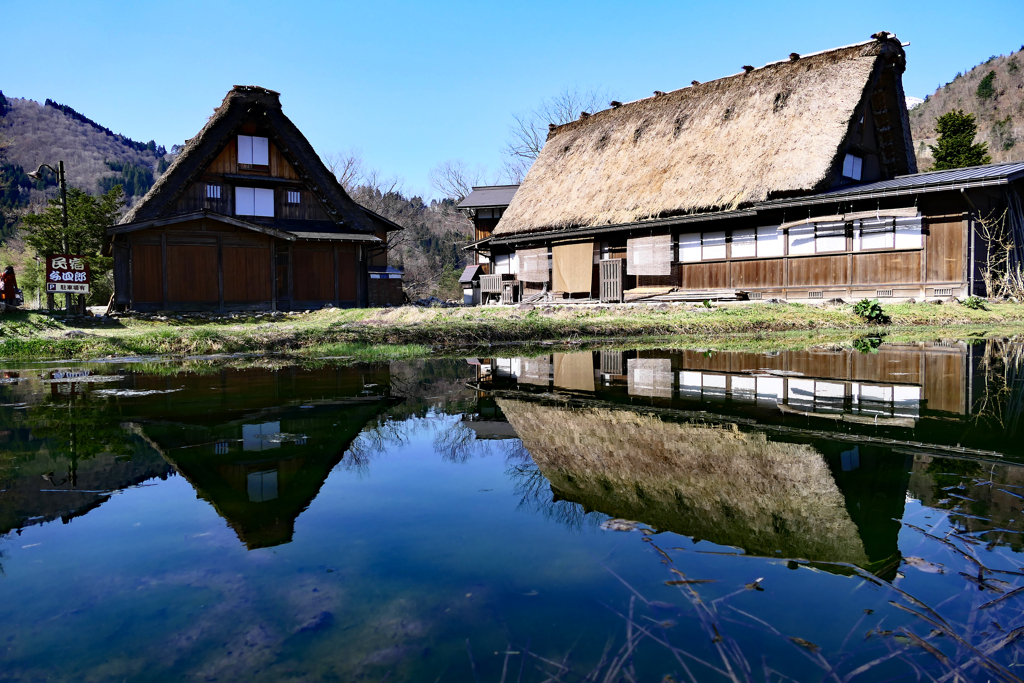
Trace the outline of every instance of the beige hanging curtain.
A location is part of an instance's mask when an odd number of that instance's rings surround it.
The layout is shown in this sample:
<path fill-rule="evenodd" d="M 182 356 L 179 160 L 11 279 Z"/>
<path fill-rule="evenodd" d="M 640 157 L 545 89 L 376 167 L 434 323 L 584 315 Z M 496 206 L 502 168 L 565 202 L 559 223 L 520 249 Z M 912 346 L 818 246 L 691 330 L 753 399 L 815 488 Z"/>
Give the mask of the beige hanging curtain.
<path fill-rule="evenodd" d="M 595 391 L 593 354 L 589 352 L 566 354 L 559 353 L 553 354 L 554 364 L 554 385 L 564 389 L 591 392 Z"/>
<path fill-rule="evenodd" d="M 531 282 L 546 283 L 549 279 L 549 272 L 547 246 L 533 249 L 521 249 L 517 251 L 519 259 L 519 269 L 518 280 L 526 282 Z"/>
<path fill-rule="evenodd" d="M 627 275 L 670 275 L 672 258 L 672 235 L 658 235 L 650 237 L 631 238 L 627 242 Z"/>
<path fill-rule="evenodd" d="M 590 292 L 592 288 L 593 270 L 593 259 L 594 241 L 589 241 L 554 245 L 552 249 L 553 273 L 553 291 L 560 292 L 575 293 Z"/>

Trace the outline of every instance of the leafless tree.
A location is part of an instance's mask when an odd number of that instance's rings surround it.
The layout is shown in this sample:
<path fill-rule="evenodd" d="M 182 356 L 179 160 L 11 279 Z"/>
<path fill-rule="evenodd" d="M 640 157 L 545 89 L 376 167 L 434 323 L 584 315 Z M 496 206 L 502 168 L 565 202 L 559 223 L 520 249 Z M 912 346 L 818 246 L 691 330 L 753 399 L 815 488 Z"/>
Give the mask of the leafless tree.
<path fill-rule="evenodd" d="M 464 162 L 460 160 L 447 160 L 432 168 L 429 174 L 430 185 L 444 197 L 460 202 L 468 196 L 474 186 L 489 184 L 497 184 L 497 179 L 489 178 L 486 170 L 482 165 L 471 168 Z"/>
<path fill-rule="evenodd" d="M 504 172 L 513 183 L 520 183 L 546 142 L 550 124 L 561 125 L 579 118 L 581 112 L 593 112 L 607 108 L 607 103 L 613 98 L 604 90 L 591 90 L 583 91 L 573 88 L 566 87 L 558 94 L 541 102 L 536 108 L 527 112 L 513 114 L 513 123 L 510 127 L 508 143 L 503 151 L 506 158 Z"/>

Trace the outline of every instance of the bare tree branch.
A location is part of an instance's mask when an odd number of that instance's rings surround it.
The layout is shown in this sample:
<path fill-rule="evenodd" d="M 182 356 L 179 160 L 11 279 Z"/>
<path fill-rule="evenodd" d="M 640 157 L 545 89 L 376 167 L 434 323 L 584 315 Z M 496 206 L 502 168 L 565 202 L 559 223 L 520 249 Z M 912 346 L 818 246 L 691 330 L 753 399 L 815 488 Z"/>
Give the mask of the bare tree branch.
<path fill-rule="evenodd" d="M 553 97 L 543 101 L 534 109 L 528 112 L 513 114 L 513 123 L 510 127 L 509 140 L 503 151 L 507 159 L 504 170 L 506 175 L 514 182 L 521 182 L 532 163 L 537 158 L 547 139 L 550 124 L 561 125 L 579 118 L 581 112 L 593 112 L 607 108 L 607 104 L 612 98 L 606 90 L 593 90 L 583 91 L 567 87 Z"/>
<path fill-rule="evenodd" d="M 430 185 L 444 197 L 459 203 L 469 195 L 474 185 L 497 184 L 497 179 L 488 179 L 486 169 L 481 166 L 471 168 L 461 160 L 447 160 L 432 168 L 429 174 Z"/>

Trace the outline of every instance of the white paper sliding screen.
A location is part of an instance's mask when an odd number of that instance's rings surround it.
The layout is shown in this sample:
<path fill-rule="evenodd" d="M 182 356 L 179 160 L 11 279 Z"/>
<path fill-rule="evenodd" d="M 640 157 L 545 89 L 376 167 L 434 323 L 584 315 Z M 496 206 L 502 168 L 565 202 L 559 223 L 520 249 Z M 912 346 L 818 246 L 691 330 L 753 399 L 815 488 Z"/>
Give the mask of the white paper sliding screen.
<path fill-rule="evenodd" d="M 810 223 L 792 227 L 789 230 L 789 255 L 796 255 L 815 254 L 815 233 L 814 224 Z"/>
<path fill-rule="evenodd" d="M 670 275 L 672 258 L 672 239 L 669 234 L 649 237 L 632 238 L 627 241 L 627 274 L 634 275 Z"/>
<path fill-rule="evenodd" d="M 701 259 L 701 233 L 690 233 L 688 234 L 682 234 L 678 236 L 679 260 L 683 262 L 699 262 Z"/>
<path fill-rule="evenodd" d="M 897 218 L 895 222 L 895 249 L 907 249 L 922 248 L 923 244 L 921 219 L 919 218 Z"/>
<path fill-rule="evenodd" d="M 235 187 L 235 215 L 247 216 L 274 217 L 274 193 L 272 189 Z"/>
<path fill-rule="evenodd" d="M 731 257 L 736 258 L 757 257 L 756 231 L 753 227 L 749 229 L 735 230 L 732 233 L 732 244 Z"/>
<path fill-rule="evenodd" d="M 269 165 L 269 143 L 268 138 L 251 136 L 237 135 L 238 157 L 238 163 L 245 165 Z"/>
<path fill-rule="evenodd" d="M 923 247 L 922 222 L 920 217 L 881 217 L 879 218 L 867 218 L 856 221 L 854 227 L 854 251 L 884 249 L 919 249 Z"/>
<path fill-rule="evenodd" d="M 519 279 L 526 282 L 535 282 L 539 283 L 548 282 L 550 272 L 548 251 L 547 247 L 543 247 L 532 249 L 522 249 L 517 251 L 519 258 Z"/>
<path fill-rule="evenodd" d="M 758 227 L 756 239 L 757 245 L 757 256 L 761 258 L 772 257 L 780 257 L 784 255 L 784 236 L 782 230 L 777 226 L 769 226 L 765 227 Z"/>
<path fill-rule="evenodd" d="M 702 236 L 702 260 L 717 260 L 726 258 L 726 250 L 725 231 L 718 232 L 705 232 Z"/>
<path fill-rule="evenodd" d="M 844 222 L 831 222 L 829 223 L 819 223 L 815 224 L 815 253 L 823 253 L 841 251 L 846 251 L 846 231 Z"/>

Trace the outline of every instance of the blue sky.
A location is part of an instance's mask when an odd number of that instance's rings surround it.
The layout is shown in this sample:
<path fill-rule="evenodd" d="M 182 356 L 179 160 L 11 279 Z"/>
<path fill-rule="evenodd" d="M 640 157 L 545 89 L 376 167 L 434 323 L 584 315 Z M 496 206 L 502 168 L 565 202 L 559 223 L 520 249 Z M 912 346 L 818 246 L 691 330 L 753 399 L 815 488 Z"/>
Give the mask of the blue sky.
<path fill-rule="evenodd" d="M 232 84 L 258 84 L 281 92 L 284 109 L 322 155 L 357 148 L 369 165 L 404 179 L 405 190 L 431 197 L 427 172 L 440 161 L 457 159 L 499 170 L 512 113 L 526 111 L 565 88 L 604 89 L 624 101 L 735 73 L 745 64 L 761 65 L 796 52 L 805 53 L 858 42 L 884 29 L 909 42 L 906 93 L 921 97 L 991 55 L 1018 50 L 1024 42 L 1024 1 L 816 2 L 778 4 L 740 0 L 728 2 L 533 2 L 496 3 L 336 2 L 192 1 L 118 3 L 79 1 L 9 2 L 2 8 L 5 56 L 0 88 L 7 96 L 58 100 L 122 134 L 171 146 L 195 134 Z"/>

